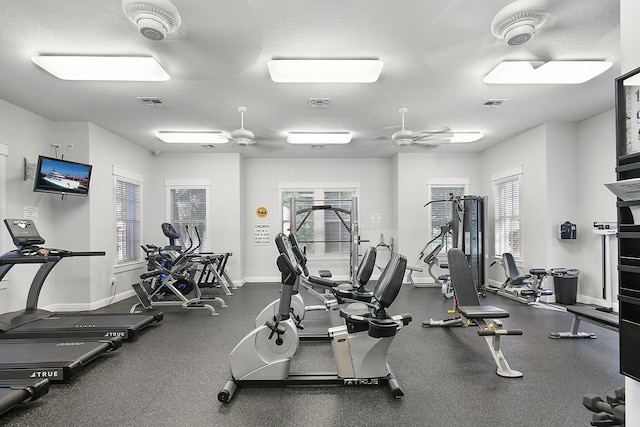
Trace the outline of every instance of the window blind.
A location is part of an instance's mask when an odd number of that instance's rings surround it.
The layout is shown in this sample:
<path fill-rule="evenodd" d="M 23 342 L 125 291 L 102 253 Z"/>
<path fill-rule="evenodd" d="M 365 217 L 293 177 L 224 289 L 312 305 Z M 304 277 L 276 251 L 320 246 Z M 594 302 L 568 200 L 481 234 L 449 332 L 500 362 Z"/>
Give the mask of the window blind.
<path fill-rule="evenodd" d="M 520 223 L 519 211 L 520 205 L 520 176 L 516 175 L 494 182 L 495 198 L 495 255 L 500 257 L 503 253 L 508 252 L 518 259 L 521 257 L 521 246 Z"/>
<path fill-rule="evenodd" d="M 140 259 L 141 232 L 141 185 L 135 183 L 120 179 L 116 177 L 115 188 L 115 202 L 117 253 L 117 263 L 122 263 L 136 261 Z"/>
<path fill-rule="evenodd" d="M 180 244 L 185 248 L 189 247 L 191 241 L 187 235 L 187 230 L 193 242 L 194 247 L 200 245 L 199 252 L 206 252 L 208 249 L 207 208 L 207 192 L 205 188 L 172 188 L 170 191 L 170 201 L 171 223 L 180 235 Z M 197 234 L 199 234 L 201 242 L 197 240 Z"/>

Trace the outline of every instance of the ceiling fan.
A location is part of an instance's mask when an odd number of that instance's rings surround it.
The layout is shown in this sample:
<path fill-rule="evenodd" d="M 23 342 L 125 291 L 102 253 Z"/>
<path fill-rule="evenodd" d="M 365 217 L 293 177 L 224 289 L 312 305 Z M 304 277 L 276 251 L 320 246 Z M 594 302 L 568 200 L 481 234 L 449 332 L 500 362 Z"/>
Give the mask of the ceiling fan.
<path fill-rule="evenodd" d="M 405 115 L 409 109 L 403 107 L 398 110 L 401 115 L 401 129 L 393 134 L 391 138 L 395 146 L 405 146 L 415 144 L 425 146 L 431 146 L 441 144 L 449 143 L 454 134 L 447 129 L 437 130 L 425 130 L 418 132 L 414 132 L 405 128 Z"/>
<path fill-rule="evenodd" d="M 244 114 L 248 108 L 240 106 L 238 110 L 241 116 L 241 127 L 231 132 L 231 140 L 238 145 L 246 146 L 255 144 L 256 140 L 253 132 L 249 130 L 244 128 Z"/>

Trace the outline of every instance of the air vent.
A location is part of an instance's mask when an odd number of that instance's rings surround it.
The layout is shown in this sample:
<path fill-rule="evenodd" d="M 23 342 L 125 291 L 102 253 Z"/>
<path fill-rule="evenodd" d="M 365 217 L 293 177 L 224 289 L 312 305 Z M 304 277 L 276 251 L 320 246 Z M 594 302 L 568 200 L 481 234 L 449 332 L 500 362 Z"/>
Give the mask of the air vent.
<path fill-rule="evenodd" d="M 501 106 L 503 103 L 507 101 L 507 99 L 490 99 L 483 103 L 482 107 L 485 108 L 492 108 Z"/>
<path fill-rule="evenodd" d="M 166 105 L 157 97 L 138 97 L 136 98 L 145 104 L 145 105 L 153 107 L 162 107 Z"/>
<path fill-rule="evenodd" d="M 330 103 L 330 98 L 309 98 L 309 102 L 308 104 L 310 108 L 328 108 Z"/>

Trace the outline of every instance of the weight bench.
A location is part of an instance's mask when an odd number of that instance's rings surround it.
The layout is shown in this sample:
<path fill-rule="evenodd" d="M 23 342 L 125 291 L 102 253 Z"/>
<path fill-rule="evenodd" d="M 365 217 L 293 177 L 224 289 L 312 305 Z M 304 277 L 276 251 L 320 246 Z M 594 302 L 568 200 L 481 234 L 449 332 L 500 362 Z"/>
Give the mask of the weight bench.
<path fill-rule="evenodd" d="M 456 300 L 456 312 L 460 315 L 450 319 L 437 321 L 423 322 L 423 326 L 465 326 L 473 324 L 479 327 L 478 335 L 484 337 L 497 367 L 496 373 L 503 377 L 515 378 L 522 377 L 522 373 L 510 368 L 500 348 L 500 338 L 504 335 L 522 335 L 522 330 L 515 330 L 503 329 L 502 322 L 497 319 L 509 317 L 508 311 L 492 306 L 480 305 L 480 301 L 473 277 L 471 269 L 463 252 L 457 248 L 448 250 L 448 260 L 450 277 L 453 287 Z M 486 319 L 493 319 L 489 324 Z"/>
<path fill-rule="evenodd" d="M 554 332 L 549 334 L 549 337 L 554 339 L 569 338 L 585 338 L 596 339 L 597 337 L 595 333 L 585 332 L 579 332 L 580 321 L 583 320 L 596 324 L 617 332 L 619 327 L 619 315 L 599 310 L 588 306 L 574 305 L 572 306 L 566 306 L 567 312 L 574 314 L 571 330 L 567 332 Z"/>

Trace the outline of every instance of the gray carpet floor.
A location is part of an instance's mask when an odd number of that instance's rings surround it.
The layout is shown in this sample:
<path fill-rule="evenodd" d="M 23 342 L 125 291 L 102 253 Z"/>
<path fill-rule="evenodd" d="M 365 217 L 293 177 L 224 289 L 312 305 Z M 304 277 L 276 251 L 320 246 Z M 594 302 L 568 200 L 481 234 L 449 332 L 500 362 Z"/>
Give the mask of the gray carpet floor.
<path fill-rule="evenodd" d="M 37 401 L 21 405 L 0 417 L 0 425 L 11 426 L 406 426 L 588 426 L 592 414 L 582 406 L 583 393 L 602 395 L 624 385 L 624 378 L 619 372 L 617 333 L 583 321 L 581 329 L 597 333 L 597 340 L 553 340 L 547 337 L 549 332 L 570 330 L 572 316 L 567 313 L 528 306 L 490 293 L 482 302 L 507 309 L 512 315 L 504 321 L 505 327 L 522 329 L 524 335 L 504 337 L 501 342 L 503 352 L 512 368 L 523 372 L 523 378 L 511 379 L 495 375 L 495 364 L 483 338 L 478 336 L 475 328 L 423 328 L 422 320 L 446 318 L 452 301 L 443 299 L 439 289 L 404 285 L 389 313 L 413 313 L 413 322 L 398 332 L 388 353 L 388 360 L 406 395 L 400 400 L 393 399 L 386 387 L 369 388 L 349 387 L 241 388 L 230 404 L 218 403 L 217 394 L 229 376 L 228 357 L 237 342 L 252 330 L 255 317 L 264 306 L 278 296 L 278 284 L 247 284 L 228 297 L 212 289 L 212 295 L 223 296 L 228 308 L 217 308 L 219 316 L 210 316 L 206 310 L 187 311 L 173 307 L 163 307 L 164 320 L 123 345 L 119 350 L 102 356 L 86 367 L 75 380 L 65 384 L 53 384 L 49 394 Z M 334 370 L 330 344 L 302 344 L 294 359 L 291 370 L 313 372 Z M 323 331 L 328 325 L 326 312 L 311 312 L 305 320 L 305 332 Z M 100 311 L 127 312 L 135 301 L 131 298 Z M 302 291 L 307 304 L 315 304 L 319 301 Z"/>

